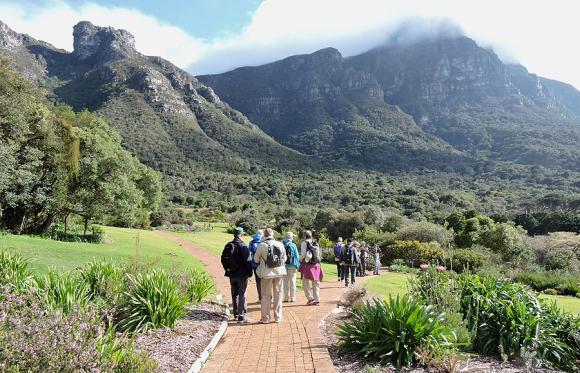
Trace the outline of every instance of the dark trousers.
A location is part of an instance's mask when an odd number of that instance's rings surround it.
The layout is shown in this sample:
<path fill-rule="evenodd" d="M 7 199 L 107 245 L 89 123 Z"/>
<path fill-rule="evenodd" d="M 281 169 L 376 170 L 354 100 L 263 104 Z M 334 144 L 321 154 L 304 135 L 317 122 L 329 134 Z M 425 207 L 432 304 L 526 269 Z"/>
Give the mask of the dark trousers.
<path fill-rule="evenodd" d="M 356 266 L 350 266 L 346 265 L 342 267 L 343 271 L 343 274 L 345 282 L 345 285 L 348 286 L 349 284 L 349 273 L 350 271 L 351 284 L 353 285 L 355 284 Z"/>
<path fill-rule="evenodd" d="M 365 276 L 366 272 L 366 260 L 365 258 L 361 258 L 361 266 L 360 264 L 361 272 L 361 276 Z"/>
<path fill-rule="evenodd" d="M 255 268 L 254 270 L 254 274 L 256 283 L 257 291 L 259 297 L 259 301 L 261 301 L 262 298 L 261 293 L 261 278 L 257 275 L 256 270 Z"/>
<path fill-rule="evenodd" d="M 235 317 L 242 317 L 246 314 L 247 308 L 247 304 L 246 293 L 247 289 L 248 277 L 243 277 L 241 278 L 230 278 L 231 292 L 232 299 L 233 311 Z"/>
<path fill-rule="evenodd" d="M 338 278 L 341 280 L 343 280 L 342 266 L 339 261 L 335 261 L 337 269 Z"/>

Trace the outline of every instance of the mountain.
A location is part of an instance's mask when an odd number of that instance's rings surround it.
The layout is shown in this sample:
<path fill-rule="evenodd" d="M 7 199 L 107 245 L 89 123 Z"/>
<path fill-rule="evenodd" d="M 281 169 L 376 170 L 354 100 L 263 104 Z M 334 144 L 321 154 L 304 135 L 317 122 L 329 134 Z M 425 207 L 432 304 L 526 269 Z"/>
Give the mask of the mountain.
<path fill-rule="evenodd" d="M 104 115 L 113 127 L 120 131 L 126 146 L 143 161 L 167 175 L 184 175 L 196 168 L 230 171 L 250 170 L 254 165 L 304 168 L 307 157 L 278 143 L 249 121 L 247 117 L 224 102 L 208 87 L 189 74 L 162 58 L 145 56 L 135 50 L 135 39 L 129 32 L 108 27 L 98 27 L 88 22 L 81 22 L 74 26 L 74 51 L 70 53 L 26 35 L 16 33 L 0 22 L 0 51 L 13 58 L 15 67 L 27 77 L 46 89 L 53 100 L 66 103 L 78 110 L 88 109 Z"/>
<path fill-rule="evenodd" d="M 460 171 L 485 167 L 490 162 L 514 162 L 529 166 L 559 167 L 580 171 L 580 92 L 571 86 L 528 73 L 524 67 L 504 64 L 493 52 L 482 48 L 466 36 L 425 40 L 411 44 L 394 44 L 382 46 L 356 56 L 345 58 L 336 49 L 328 48 L 311 54 L 294 56 L 272 63 L 255 67 L 243 67 L 221 74 L 198 76 L 199 80 L 211 87 L 226 101 L 283 144 L 309 154 L 323 154 L 345 148 L 340 154 L 356 162 L 362 160 L 378 169 L 400 168 L 421 166 L 431 168 L 444 167 Z M 420 148 L 424 154 L 416 153 Z"/>

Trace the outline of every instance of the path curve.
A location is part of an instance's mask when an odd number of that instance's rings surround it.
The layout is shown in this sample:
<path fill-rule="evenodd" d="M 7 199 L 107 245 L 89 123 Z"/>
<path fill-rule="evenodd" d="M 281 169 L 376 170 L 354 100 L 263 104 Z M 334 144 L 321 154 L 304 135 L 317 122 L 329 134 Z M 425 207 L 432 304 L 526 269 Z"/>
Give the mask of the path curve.
<path fill-rule="evenodd" d="M 280 324 L 272 323 L 265 325 L 257 323 L 245 324 L 230 323 L 228 328 L 222 339 L 202 369 L 203 372 L 312 372 L 318 373 L 336 372 L 320 331 L 319 325 L 321 321 L 336 305 L 345 289 L 344 284 L 333 279 L 329 282 L 321 282 L 321 306 L 305 306 L 306 300 L 303 291 L 297 291 L 297 302 L 283 304 L 284 321 Z M 231 302 L 229 281 L 225 276 L 218 256 L 190 242 L 163 231 L 155 231 L 158 235 L 177 243 L 201 261 L 215 281 L 219 291 L 227 300 Z M 252 278 L 248 287 L 248 300 L 249 316 L 254 320 L 260 320 L 260 311 L 254 279 Z"/>

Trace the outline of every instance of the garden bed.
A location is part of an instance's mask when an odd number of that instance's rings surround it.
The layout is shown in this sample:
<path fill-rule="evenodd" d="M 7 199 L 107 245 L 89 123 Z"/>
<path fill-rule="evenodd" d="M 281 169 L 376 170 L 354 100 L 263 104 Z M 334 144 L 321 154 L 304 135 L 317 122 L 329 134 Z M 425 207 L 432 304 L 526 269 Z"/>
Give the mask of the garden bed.
<path fill-rule="evenodd" d="M 187 372 L 192 365 L 200 356 L 217 332 L 222 322 L 226 319 L 223 306 L 213 303 L 206 302 L 198 305 L 189 310 L 188 314 L 178 321 L 173 329 L 152 329 L 145 333 L 138 334 L 135 339 L 135 347 L 157 361 L 160 371 Z"/>
<path fill-rule="evenodd" d="M 356 357 L 339 353 L 337 346 L 339 340 L 336 334 L 337 325 L 349 320 L 348 313 L 342 308 L 333 311 L 321 322 L 321 331 L 325 342 L 337 373 L 352 373 L 365 372 L 365 368 L 373 368 L 377 372 L 395 372 L 396 370 L 393 365 L 382 366 L 372 361 L 363 361 Z M 503 372 L 507 373 L 526 372 L 525 367 L 520 367 L 510 362 L 503 362 L 492 358 L 479 356 L 470 356 L 460 363 L 457 371 L 470 372 Z M 445 371 L 443 368 L 439 370 L 419 368 L 415 368 L 408 371 L 414 373 L 424 372 Z M 548 372 L 548 370 L 539 370 L 543 372 Z"/>

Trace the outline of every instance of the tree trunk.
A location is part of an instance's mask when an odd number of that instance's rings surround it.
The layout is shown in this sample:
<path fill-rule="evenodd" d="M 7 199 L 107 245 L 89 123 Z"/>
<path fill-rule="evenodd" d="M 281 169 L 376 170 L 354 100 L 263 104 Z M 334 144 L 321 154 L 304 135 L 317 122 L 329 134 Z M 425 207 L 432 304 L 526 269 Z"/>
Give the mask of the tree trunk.
<path fill-rule="evenodd" d="M 43 233 L 47 232 L 50 227 L 54 221 L 55 215 L 50 213 L 42 224 L 38 229 L 39 232 Z"/>
<path fill-rule="evenodd" d="M 89 219 L 85 217 L 84 220 L 84 236 L 86 239 L 87 235 L 88 225 Z"/>
<path fill-rule="evenodd" d="M 22 234 L 22 232 L 24 228 L 26 216 L 26 209 L 23 214 L 20 226 L 18 231 L 18 235 Z"/>

